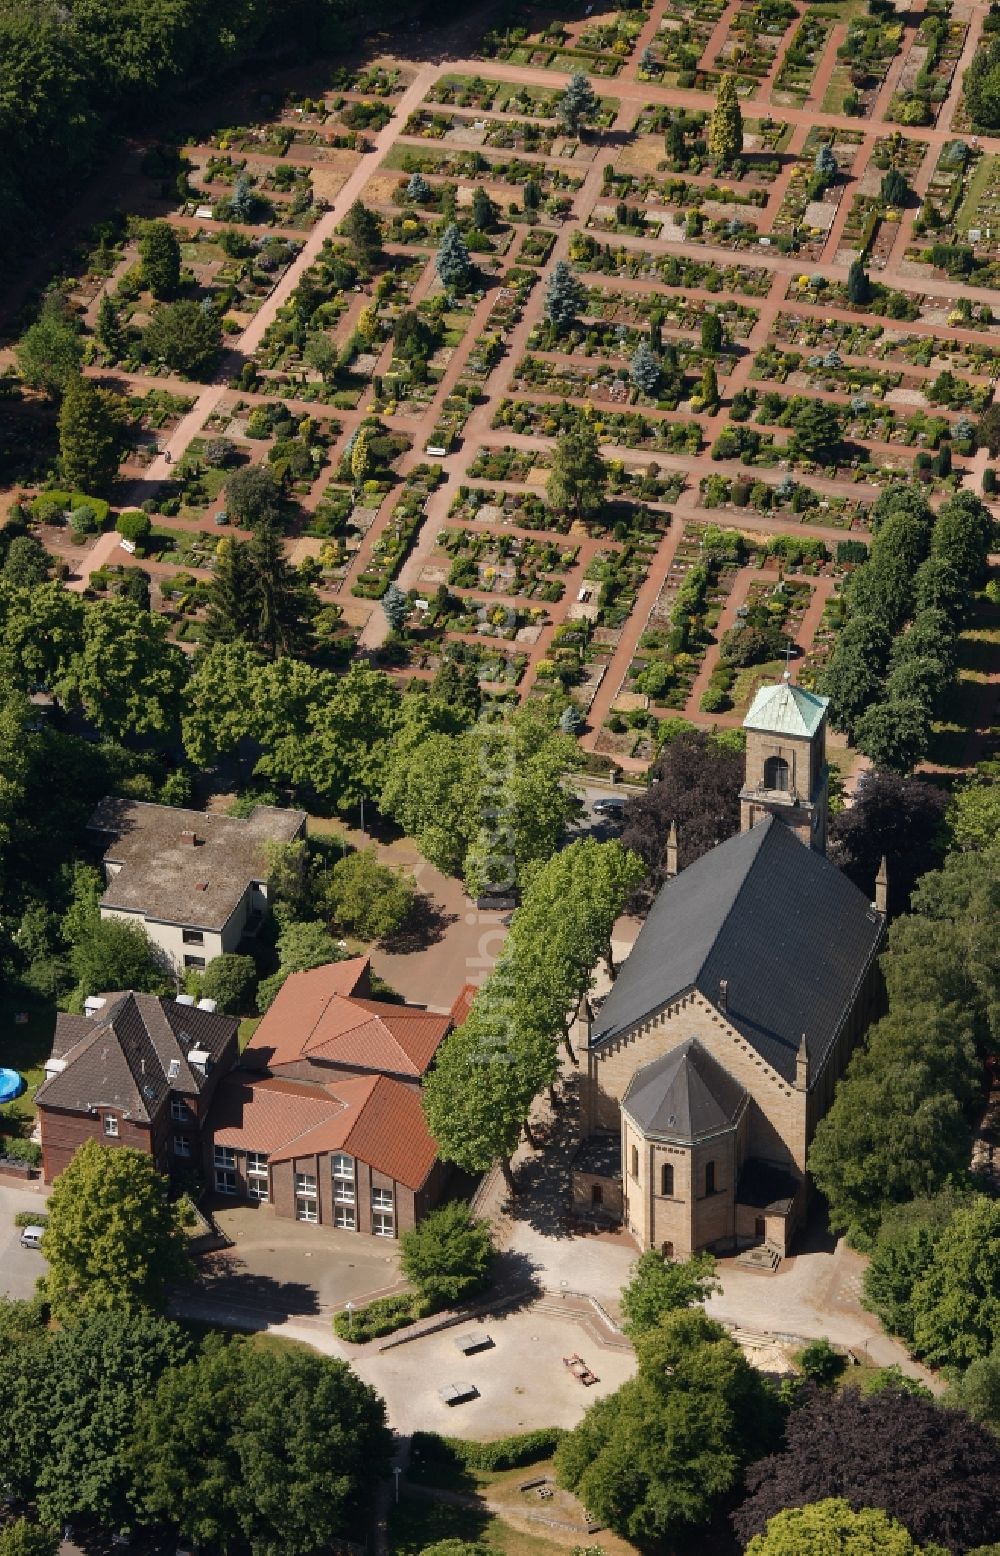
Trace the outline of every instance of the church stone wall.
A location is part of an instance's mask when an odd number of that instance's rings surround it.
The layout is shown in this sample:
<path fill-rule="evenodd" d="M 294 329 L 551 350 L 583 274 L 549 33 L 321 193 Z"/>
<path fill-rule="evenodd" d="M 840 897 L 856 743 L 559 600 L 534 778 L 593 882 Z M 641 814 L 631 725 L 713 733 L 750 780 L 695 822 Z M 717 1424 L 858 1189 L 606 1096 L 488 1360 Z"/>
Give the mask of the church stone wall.
<path fill-rule="evenodd" d="M 620 1101 L 637 1069 L 666 1053 L 690 1037 L 697 1037 L 712 1055 L 744 1088 L 757 1105 L 752 1111 L 746 1153 L 780 1165 L 792 1164 L 804 1173 L 807 1143 L 806 1096 L 773 1072 L 750 1045 L 702 995 L 693 992 L 612 1047 L 589 1053 L 584 1115 L 586 1130 L 617 1130 L 620 1126 Z"/>

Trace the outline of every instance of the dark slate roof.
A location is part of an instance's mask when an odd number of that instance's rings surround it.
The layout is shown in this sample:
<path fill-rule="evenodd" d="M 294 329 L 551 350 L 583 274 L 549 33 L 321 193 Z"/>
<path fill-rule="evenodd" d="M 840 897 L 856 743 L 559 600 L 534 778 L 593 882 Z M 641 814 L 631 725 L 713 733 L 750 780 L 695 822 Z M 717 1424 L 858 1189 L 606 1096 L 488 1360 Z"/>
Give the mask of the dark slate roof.
<path fill-rule="evenodd" d="M 640 1068 L 630 1082 L 622 1101 L 623 1108 L 645 1135 L 689 1141 L 727 1129 L 734 1123 L 746 1098 L 745 1090 L 708 1052 L 696 1038 L 690 1038 L 665 1055 Z"/>
<path fill-rule="evenodd" d="M 850 1007 L 858 984 L 880 947 L 884 924 L 863 893 L 823 856 L 804 845 L 784 822 L 770 815 L 751 829 L 727 839 L 671 880 L 661 890 L 633 948 L 596 1019 L 590 1047 L 600 1049 L 693 988 L 718 1006 L 721 979 L 728 982 L 726 1019 L 785 1080 L 794 1081 L 799 1045 L 804 1032 L 812 1077 L 816 1077 Z"/>
<path fill-rule="evenodd" d="M 768 1211 L 777 1214 L 787 1215 L 800 1185 L 791 1174 L 775 1165 L 756 1158 L 748 1158 L 741 1171 L 736 1194 L 736 1200 L 738 1204 Z"/>
<path fill-rule="evenodd" d="M 62 1060 L 63 1068 L 50 1076 L 39 1089 L 36 1099 L 40 1105 L 82 1112 L 97 1106 L 116 1108 L 138 1121 L 149 1122 L 157 1113 L 169 1091 L 195 1096 L 208 1082 L 209 1077 L 188 1065 L 186 1055 L 191 1048 L 202 1047 L 216 1063 L 239 1023 L 235 1019 L 177 1004 L 172 1000 L 132 992 L 106 996 L 106 1005 L 91 1018 L 59 1018 L 52 1056 Z"/>

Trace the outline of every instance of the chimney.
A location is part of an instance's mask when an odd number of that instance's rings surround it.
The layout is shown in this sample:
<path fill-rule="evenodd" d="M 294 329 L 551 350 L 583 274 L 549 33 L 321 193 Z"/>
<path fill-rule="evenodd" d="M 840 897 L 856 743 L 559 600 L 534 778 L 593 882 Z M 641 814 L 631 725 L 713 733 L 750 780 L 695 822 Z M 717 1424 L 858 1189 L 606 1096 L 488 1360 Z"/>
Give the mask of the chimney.
<path fill-rule="evenodd" d="M 197 843 L 197 838 L 196 833 L 192 830 L 182 830 L 180 834 L 180 842 L 184 845 L 194 847 Z"/>
<path fill-rule="evenodd" d="M 876 878 L 874 906 L 876 910 L 883 915 L 887 914 L 888 880 L 887 871 L 887 860 L 883 854 Z"/>
<path fill-rule="evenodd" d="M 800 1042 L 796 1058 L 796 1067 L 795 1088 L 800 1091 L 807 1091 L 809 1086 L 809 1061 L 805 1033 L 803 1033 Z"/>
<path fill-rule="evenodd" d="M 719 983 L 718 1004 L 718 1008 L 724 1013 L 728 1013 L 728 993 L 729 983 L 728 979 L 722 978 Z"/>
<path fill-rule="evenodd" d="M 665 852 L 665 874 L 668 879 L 675 877 L 678 873 L 678 845 L 676 821 L 672 820 L 670 826 Z"/>

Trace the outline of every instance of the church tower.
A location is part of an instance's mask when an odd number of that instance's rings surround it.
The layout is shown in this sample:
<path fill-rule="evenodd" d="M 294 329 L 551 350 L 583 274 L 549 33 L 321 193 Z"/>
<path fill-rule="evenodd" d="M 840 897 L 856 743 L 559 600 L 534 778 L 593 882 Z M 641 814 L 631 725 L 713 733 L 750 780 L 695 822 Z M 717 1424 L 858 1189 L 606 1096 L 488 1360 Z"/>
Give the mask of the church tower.
<path fill-rule="evenodd" d="M 745 781 L 741 794 L 741 830 L 746 831 L 766 814 L 773 814 L 793 829 L 803 843 L 820 853 L 826 852 L 828 779 L 825 748 L 827 699 L 794 685 L 787 670 L 780 683 L 760 687 L 745 719 L 746 743 Z"/>

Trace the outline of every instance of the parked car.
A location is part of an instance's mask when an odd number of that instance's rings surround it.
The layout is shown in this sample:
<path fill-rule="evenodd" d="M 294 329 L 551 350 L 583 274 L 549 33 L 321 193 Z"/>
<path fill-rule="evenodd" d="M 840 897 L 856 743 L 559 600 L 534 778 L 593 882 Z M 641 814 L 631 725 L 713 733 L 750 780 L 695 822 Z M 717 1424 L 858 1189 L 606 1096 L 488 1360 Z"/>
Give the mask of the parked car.
<path fill-rule="evenodd" d="M 37 1225 L 30 1225 L 23 1228 L 20 1239 L 20 1245 L 24 1248 L 40 1250 L 45 1227 Z"/>
<path fill-rule="evenodd" d="M 594 802 L 593 809 L 595 816 L 606 816 L 615 820 L 622 820 L 624 816 L 624 799 L 619 797 L 603 797 Z"/>

